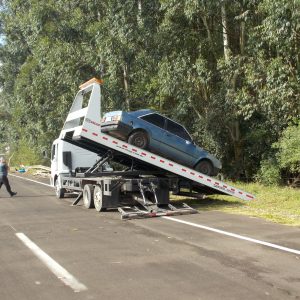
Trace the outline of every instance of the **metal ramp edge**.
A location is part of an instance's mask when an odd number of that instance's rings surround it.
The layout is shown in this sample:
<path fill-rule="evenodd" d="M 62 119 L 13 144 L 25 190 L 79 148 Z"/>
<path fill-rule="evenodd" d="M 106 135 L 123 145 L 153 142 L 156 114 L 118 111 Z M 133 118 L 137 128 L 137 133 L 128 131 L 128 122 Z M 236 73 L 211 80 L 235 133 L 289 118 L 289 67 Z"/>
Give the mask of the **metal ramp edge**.
<path fill-rule="evenodd" d="M 96 127 L 95 123 L 90 123 L 90 126 L 80 126 L 73 129 L 74 130 L 73 139 L 79 139 L 82 137 L 93 141 L 110 149 L 115 150 L 131 157 L 132 158 L 143 161 L 147 163 L 193 181 L 207 186 L 211 188 L 222 192 L 231 196 L 233 196 L 243 200 L 253 200 L 255 199 L 254 195 L 223 182 L 203 174 L 185 166 L 179 164 L 143 149 L 134 146 L 109 135 L 100 132 L 100 125 Z"/>

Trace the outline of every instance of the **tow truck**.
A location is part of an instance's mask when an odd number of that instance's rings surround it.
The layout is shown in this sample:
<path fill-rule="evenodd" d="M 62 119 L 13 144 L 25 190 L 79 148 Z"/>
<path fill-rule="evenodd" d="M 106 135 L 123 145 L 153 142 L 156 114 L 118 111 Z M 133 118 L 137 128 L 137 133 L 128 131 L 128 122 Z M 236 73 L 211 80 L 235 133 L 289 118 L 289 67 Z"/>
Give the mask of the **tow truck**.
<path fill-rule="evenodd" d="M 102 80 L 94 78 L 81 85 L 74 100 L 58 139 L 53 142 L 51 154 L 51 184 L 55 189 L 57 198 L 63 198 L 69 193 L 76 193 L 77 197 L 71 205 L 77 205 L 82 198 L 83 204 L 87 209 L 94 208 L 99 212 L 109 209 L 118 209 L 122 219 L 145 218 L 163 216 L 168 216 L 197 213 L 197 211 L 184 203 L 180 207 L 170 203 L 170 192 L 181 195 L 191 195 L 195 197 L 205 194 L 227 194 L 245 200 L 251 200 L 255 199 L 254 195 L 211 177 L 149 151 L 142 149 L 111 136 L 101 132 L 101 103 L 102 99 L 101 90 Z M 118 170 L 110 166 L 118 165 Z"/>

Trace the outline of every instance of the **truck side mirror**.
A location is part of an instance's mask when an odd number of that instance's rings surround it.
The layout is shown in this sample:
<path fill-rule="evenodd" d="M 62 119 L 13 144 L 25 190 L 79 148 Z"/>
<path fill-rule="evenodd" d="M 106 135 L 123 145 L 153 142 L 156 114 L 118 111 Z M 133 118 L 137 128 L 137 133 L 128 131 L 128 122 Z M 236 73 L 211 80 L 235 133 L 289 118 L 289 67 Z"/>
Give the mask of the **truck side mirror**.
<path fill-rule="evenodd" d="M 47 150 L 44 150 L 42 153 L 42 155 L 44 159 L 48 159 L 49 157 L 48 158 L 48 154 Z"/>

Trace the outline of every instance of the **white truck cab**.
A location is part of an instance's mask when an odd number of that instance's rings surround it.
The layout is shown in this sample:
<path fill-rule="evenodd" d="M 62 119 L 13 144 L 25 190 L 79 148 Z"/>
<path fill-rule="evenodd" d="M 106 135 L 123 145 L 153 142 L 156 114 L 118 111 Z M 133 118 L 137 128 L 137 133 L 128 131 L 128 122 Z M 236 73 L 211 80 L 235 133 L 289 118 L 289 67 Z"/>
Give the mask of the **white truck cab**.
<path fill-rule="evenodd" d="M 82 148 L 60 139 L 56 139 L 52 144 L 51 155 L 51 173 L 50 184 L 53 186 L 59 185 L 60 180 L 56 180 L 65 175 L 69 175 L 72 171 L 74 173 L 76 168 L 88 168 L 92 166 L 96 163 L 98 157 L 96 153 L 86 150 Z"/>

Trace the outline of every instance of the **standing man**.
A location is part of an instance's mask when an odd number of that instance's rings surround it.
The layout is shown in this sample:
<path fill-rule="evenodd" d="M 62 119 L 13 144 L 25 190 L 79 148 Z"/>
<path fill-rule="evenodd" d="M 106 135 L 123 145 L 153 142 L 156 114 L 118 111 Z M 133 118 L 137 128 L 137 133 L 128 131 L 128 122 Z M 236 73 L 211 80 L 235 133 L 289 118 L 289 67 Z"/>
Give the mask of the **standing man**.
<path fill-rule="evenodd" d="M 11 189 L 9 182 L 8 177 L 7 178 L 9 168 L 4 158 L 0 158 L 0 190 L 2 186 L 2 184 L 4 184 L 6 188 L 8 193 L 9 193 L 11 197 L 17 194 L 16 192 L 12 192 Z"/>

